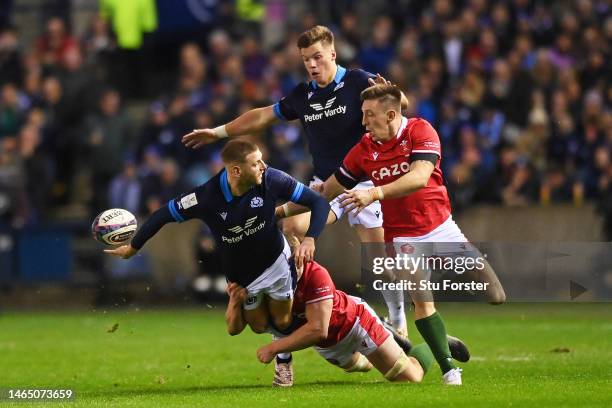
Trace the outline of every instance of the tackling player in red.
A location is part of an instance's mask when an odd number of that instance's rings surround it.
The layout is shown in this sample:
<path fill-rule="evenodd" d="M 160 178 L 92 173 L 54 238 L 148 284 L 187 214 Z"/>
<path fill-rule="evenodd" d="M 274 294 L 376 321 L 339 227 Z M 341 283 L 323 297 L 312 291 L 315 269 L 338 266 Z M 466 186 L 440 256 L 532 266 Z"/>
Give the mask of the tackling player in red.
<path fill-rule="evenodd" d="M 298 351 L 312 346 L 326 360 L 348 372 L 365 372 L 374 367 L 389 381 L 399 381 L 420 382 L 435 358 L 426 344 L 420 344 L 408 350 L 407 342 L 401 336 L 393 335 L 383 324 L 376 314 L 365 301 L 337 290 L 327 270 L 315 261 L 305 264 L 295 290 L 292 309 L 293 323 L 289 333 L 284 335 L 275 331 L 278 339 L 257 349 L 257 357 L 264 364 L 270 363 L 277 354 Z M 239 334 L 245 326 L 241 304 L 246 293 L 244 289 L 233 283 L 228 286 L 229 301 L 226 316 L 228 331 L 231 335 Z M 469 358 L 469 351 L 459 339 L 448 337 L 448 346 L 453 349 L 453 356 L 465 362 Z M 293 378 L 275 382 L 275 385 L 290 386 L 293 382 Z M 401 346 L 396 340 L 404 341 Z"/>

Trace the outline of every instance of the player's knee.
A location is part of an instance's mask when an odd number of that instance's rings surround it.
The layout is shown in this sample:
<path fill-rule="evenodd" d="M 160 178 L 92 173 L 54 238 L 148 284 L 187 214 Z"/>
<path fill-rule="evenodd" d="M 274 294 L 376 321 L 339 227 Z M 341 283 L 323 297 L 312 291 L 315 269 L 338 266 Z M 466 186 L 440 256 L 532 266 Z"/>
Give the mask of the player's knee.
<path fill-rule="evenodd" d="M 267 332 L 267 324 L 263 323 L 250 323 L 249 326 L 254 333 L 258 334 L 262 334 Z"/>
<path fill-rule="evenodd" d="M 286 315 L 288 316 L 282 316 L 274 317 L 274 319 L 273 319 L 275 327 L 281 331 L 283 331 L 289 327 L 291 323 L 291 315 Z"/>
<path fill-rule="evenodd" d="M 499 286 L 495 288 L 491 291 L 487 293 L 487 301 L 492 305 L 498 305 L 502 304 L 506 302 L 506 295 L 504 289 L 503 289 L 500 284 Z"/>
<path fill-rule="evenodd" d="M 384 377 L 389 381 L 393 382 L 408 381 L 417 383 L 422 381 L 424 373 L 420 365 L 414 365 L 408 356 L 403 351 L 399 356 L 394 365 L 385 373 Z"/>

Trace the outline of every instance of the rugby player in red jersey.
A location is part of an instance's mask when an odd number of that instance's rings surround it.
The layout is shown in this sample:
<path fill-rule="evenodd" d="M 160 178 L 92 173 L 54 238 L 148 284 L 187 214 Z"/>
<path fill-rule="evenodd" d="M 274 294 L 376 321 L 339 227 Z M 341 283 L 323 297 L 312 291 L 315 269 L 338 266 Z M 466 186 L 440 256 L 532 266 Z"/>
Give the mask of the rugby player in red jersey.
<path fill-rule="evenodd" d="M 403 337 L 389 331 L 366 302 L 336 289 L 328 271 L 321 265 L 313 261 L 306 264 L 296 286 L 292 308 L 293 324 L 289 334 L 274 333 L 280 338 L 257 349 L 257 357 L 263 363 L 270 363 L 277 354 L 298 351 L 312 346 L 324 359 L 348 372 L 365 372 L 374 367 L 390 381 L 420 382 L 435 358 L 426 343 L 408 349 L 405 342 L 400 346 L 396 340 L 405 341 Z M 246 327 L 241 306 L 243 299 L 246 295 L 245 289 L 232 282 L 227 289 L 230 298 L 226 314 L 227 329 L 230 335 L 238 334 Z M 466 361 L 469 357 L 469 351 L 459 339 L 448 337 L 448 345 L 453 351 L 453 357 Z M 277 381 L 274 385 L 289 386 L 293 384 L 293 378 Z"/>
<path fill-rule="evenodd" d="M 450 203 L 440 167 L 441 149 L 438 134 L 427 121 L 419 118 L 407 119 L 401 115 L 400 105 L 401 91 L 394 85 L 383 84 L 370 87 L 361 93 L 362 105 L 362 120 L 367 132 L 345 157 L 342 165 L 322 186 L 322 194 L 330 200 L 344 193 L 342 204 L 346 210 L 359 212 L 372 202 L 379 200 L 382 207 L 385 242 L 392 243 L 398 252 L 407 247 L 412 248 L 419 243 L 460 243 L 461 250 L 469 256 L 476 250 L 468 242 L 452 218 Z M 414 297 L 416 326 L 430 347 L 444 374 L 445 384 L 461 384 L 461 372 L 452 362 L 446 340 L 446 328 L 431 299 Z M 488 283 L 485 296 L 492 303 L 504 303 L 505 293 L 493 270 L 485 260 L 485 269 L 480 271 L 479 279 Z M 364 179 L 370 179 L 376 186 L 370 189 L 347 191 Z M 429 245 L 431 252 L 423 255 L 441 255 L 434 246 Z"/>

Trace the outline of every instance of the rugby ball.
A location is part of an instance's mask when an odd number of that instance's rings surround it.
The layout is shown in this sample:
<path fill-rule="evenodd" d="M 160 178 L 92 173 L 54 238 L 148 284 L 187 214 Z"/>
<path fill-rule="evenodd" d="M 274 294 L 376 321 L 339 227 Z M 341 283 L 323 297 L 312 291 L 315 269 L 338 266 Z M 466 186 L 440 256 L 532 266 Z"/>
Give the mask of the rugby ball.
<path fill-rule="evenodd" d="M 127 210 L 117 208 L 106 210 L 99 214 L 94 220 L 92 224 L 92 233 L 94 238 L 100 242 L 109 245 L 119 245 L 127 243 L 133 236 L 137 228 L 137 222 L 135 216 Z"/>

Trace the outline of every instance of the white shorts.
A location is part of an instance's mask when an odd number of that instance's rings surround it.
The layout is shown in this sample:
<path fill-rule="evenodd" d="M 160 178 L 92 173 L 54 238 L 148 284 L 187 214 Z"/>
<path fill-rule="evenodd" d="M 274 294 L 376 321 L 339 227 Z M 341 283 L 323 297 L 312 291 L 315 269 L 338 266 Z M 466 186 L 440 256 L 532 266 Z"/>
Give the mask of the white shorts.
<path fill-rule="evenodd" d="M 379 201 L 375 201 L 357 215 L 352 211 L 348 213 L 348 221 L 351 226 L 361 225 L 368 229 L 382 227 L 383 217 L 381 206 Z M 339 221 L 346 213 L 345 209 L 340 206 L 340 203 L 345 194 L 342 194 L 330 202 L 331 209 Z M 353 189 L 367 189 L 375 187 L 371 181 L 365 181 L 356 185 Z M 309 186 L 311 187 L 324 182 L 316 176 L 310 181 Z"/>
<path fill-rule="evenodd" d="M 366 356 L 377 350 L 391 334 L 383 325 L 376 313 L 365 301 L 359 298 L 351 296 L 358 306 L 361 311 L 350 331 L 339 342 L 332 346 L 324 348 L 315 346 L 315 350 L 324 358 L 334 365 L 345 366 L 350 362 L 355 352 L 358 352 Z"/>
<path fill-rule="evenodd" d="M 427 234 L 415 237 L 397 237 L 393 238 L 394 248 L 397 253 L 403 253 L 419 255 L 432 256 L 436 255 L 439 256 L 464 255 L 477 251 L 469 242 L 453 219 L 451 214 L 446 221 Z"/>
<path fill-rule="evenodd" d="M 289 300 L 293 298 L 292 275 L 288 260 L 291 255 L 291 251 L 287 242 L 284 238 L 284 249 L 275 262 L 262 273 L 257 279 L 247 286 L 247 297 L 243 304 L 244 310 L 251 310 L 255 309 L 261 304 L 264 294 L 277 301 Z"/>

